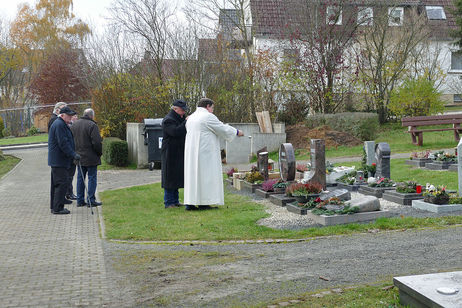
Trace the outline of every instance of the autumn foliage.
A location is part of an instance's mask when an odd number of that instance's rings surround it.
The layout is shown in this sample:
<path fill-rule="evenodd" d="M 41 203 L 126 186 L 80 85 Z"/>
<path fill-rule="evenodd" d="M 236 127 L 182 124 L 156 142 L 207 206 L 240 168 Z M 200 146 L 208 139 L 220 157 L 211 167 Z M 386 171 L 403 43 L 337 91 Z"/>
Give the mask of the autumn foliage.
<path fill-rule="evenodd" d="M 38 71 L 34 76 L 31 82 L 30 91 L 37 99 L 39 103 L 47 105 L 62 101 L 68 102 L 77 101 L 89 98 L 89 91 L 83 83 L 83 65 L 81 62 L 78 51 L 66 50 L 60 50 L 49 55 L 41 64 Z"/>

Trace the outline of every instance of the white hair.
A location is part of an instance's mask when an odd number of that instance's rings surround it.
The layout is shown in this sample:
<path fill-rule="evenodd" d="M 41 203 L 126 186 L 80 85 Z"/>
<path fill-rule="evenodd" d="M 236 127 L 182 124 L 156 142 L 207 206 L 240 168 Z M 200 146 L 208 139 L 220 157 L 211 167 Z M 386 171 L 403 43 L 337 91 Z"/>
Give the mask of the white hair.
<path fill-rule="evenodd" d="M 64 107 L 67 106 L 67 103 L 63 102 L 58 102 L 57 104 L 56 102 L 54 109 L 53 108 L 53 113 L 58 115 L 59 114 L 59 110 Z"/>
<path fill-rule="evenodd" d="M 88 108 L 84 110 L 83 115 L 83 116 L 87 116 L 91 118 L 92 119 L 94 118 L 95 114 L 93 109 L 92 108 Z"/>

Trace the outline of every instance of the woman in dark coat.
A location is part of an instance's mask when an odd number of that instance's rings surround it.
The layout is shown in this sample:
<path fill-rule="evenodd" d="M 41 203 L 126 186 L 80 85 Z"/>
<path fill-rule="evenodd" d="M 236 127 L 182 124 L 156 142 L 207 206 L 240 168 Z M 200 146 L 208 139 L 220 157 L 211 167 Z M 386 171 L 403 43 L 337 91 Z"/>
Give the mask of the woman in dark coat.
<path fill-rule="evenodd" d="M 161 151 L 162 181 L 162 188 L 164 188 L 164 204 L 165 208 L 170 208 L 180 206 L 178 189 L 184 187 L 184 151 L 186 131 L 185 125 L 186 121 L 184 116 L 187 110 L 187 105 L 184 101 L 178 100 L 173 103 L 172 108 L 162 121 L 162 125 L 163 135 Z"/>

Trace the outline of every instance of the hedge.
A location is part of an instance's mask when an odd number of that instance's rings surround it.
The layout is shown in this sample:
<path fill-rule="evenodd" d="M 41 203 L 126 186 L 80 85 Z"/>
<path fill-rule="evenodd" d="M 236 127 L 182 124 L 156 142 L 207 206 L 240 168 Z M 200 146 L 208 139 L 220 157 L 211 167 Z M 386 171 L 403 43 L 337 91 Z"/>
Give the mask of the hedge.
<path fill-rule="evenodd" d="M 128 144 L 127 142 L 115 137 L 107 137 L 103 139 L 103 158 L 108 164 L 118 166 L 126 166 L 128 163 Z"/>
<path fill-rule="evenodd" d="M 375 140 L 379 126 L 378 114 L 374 113 L 350 112 L 345 113 L 329 114 L 318 114 L 307 117 L 306 126 L 310 128 L 314 128 L 326 125 L 334 130 L 347 132 L 364 141 L 371 140 Z"/>

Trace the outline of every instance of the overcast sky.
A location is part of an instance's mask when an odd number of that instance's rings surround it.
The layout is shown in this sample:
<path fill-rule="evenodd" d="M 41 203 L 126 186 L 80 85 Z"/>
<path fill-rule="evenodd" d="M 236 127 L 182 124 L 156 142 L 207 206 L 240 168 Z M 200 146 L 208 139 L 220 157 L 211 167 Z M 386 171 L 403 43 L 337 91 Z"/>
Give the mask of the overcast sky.
<path fill-rule="evenodd" d="M 112 0 L 73 0 L 73 11 L 76 16 L 80 18 L 84 21 L 99 28 L 103 27 L 107 21 L 103 17 L 109 16 L 109 13 L 107 9 L 110 5 Z M 34 0 L 0 0 L 0 17 L 5 18 L 9 20 L 13 20 L 17 13 L 18 5 L 22 3 L 29 3 L 32 7 L 38 1 Z"/>

